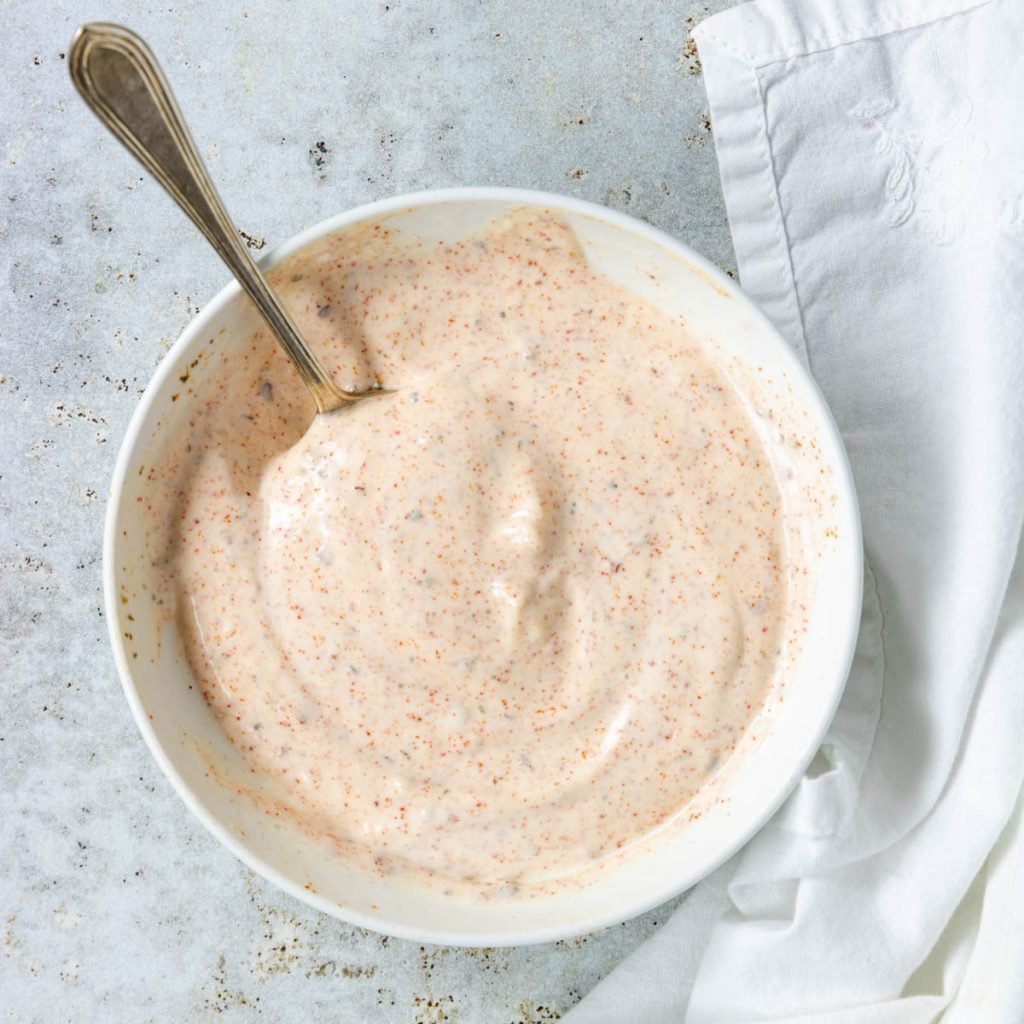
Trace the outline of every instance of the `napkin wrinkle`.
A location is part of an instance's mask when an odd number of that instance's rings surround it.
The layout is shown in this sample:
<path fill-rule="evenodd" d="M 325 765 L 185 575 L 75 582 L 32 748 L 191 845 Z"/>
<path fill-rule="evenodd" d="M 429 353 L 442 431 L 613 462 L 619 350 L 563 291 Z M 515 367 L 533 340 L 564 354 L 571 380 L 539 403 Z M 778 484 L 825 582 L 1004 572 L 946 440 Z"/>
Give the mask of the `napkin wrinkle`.
<path fill-rule="evenodd" d="M 986 864 L 986 870 L 975 882 L 969 895 L 980 905 L 975 954 L 970 959 L 944 1019 L 945 1024 L 975 1024 L 979 1021 L 1011 1021 L 1024 1004 L 1024 974 L 1015 958 L 1015 952 L 1019 947 L 1019 936 L 1024 933 L 1024 788 L 1017 805 Z"/>
<path fill-rule="evenodd" d="M 929 996 L 941 999 L 943 1004 L 948 1003 L 962 982 L 973 944 L 979 929 L 981 905 L 980 890 L 984 882 L 984 872 L 980 872 L 972 882 L 931 950 L 908 978 L 900 994 L 903 999 L 919 996 Z"/>
<path fill-rule="evenodd" d="M 797 916 L 800 885 L 798 879 L 782 879 L 775 881 L 748 884 L 734 878 L 727 890 L 733 907 L 739 916 L 749 921 L 756 920 L 759 924 L 782 930 L 792 926 Z"/>

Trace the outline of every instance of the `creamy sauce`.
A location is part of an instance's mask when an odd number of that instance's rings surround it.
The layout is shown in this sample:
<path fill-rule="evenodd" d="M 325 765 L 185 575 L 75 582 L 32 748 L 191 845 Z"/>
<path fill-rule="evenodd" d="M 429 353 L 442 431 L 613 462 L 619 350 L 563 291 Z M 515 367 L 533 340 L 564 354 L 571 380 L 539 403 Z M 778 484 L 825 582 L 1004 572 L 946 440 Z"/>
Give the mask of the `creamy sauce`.
<path fill-rule="evenodd" d="M 686 327 L 588 267 L 567 225 L 524 210 L 457 244 L 425 244 L 371 224 L 324 240 L 286 261 L 272 276 L 302 329 L 343 386 L 362 387 L 377 377 L 396 393 L 320 418 L 266 332 L 257 333 L 236 363 L 198 393 L 188 431 L 160 468 L 168 490 L 153 503 L 166 526 L 165 590 L 175 598 L 189 661 L 223 729 L 259 776 L 276 779 L 281 807 L 356 863 L 469 893 L 508 892 L 561 884 L 676 818 L 729 757 L 765 702 L 778 668 L 787 601 L 781 499 L 769 458 L 738 394 Z"/>

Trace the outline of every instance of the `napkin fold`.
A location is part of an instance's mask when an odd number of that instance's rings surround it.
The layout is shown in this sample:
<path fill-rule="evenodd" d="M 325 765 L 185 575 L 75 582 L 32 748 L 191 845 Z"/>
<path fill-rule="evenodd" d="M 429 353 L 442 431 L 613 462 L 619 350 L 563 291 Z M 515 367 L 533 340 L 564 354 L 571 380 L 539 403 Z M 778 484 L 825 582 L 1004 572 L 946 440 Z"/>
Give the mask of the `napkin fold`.
<path fill-rule="evenodd" d="M 848 447 L 861 502 L 867 563 L 865 602 L 858 652 L 841 707 L 815 762 L 776 817 L 738 856 L 695 889 L 669 922 L 567 1015 L 571 1024 L 788 1021 L 1022 1024 L 1024 1017 L 1024 561 L 1018 552 L 1024 515 L 1024 6 L 1016 0 L 756 0 L 706 20 L 697 31 L 725 197 L 743 285 L 807 362 L 829 401 Z"/>

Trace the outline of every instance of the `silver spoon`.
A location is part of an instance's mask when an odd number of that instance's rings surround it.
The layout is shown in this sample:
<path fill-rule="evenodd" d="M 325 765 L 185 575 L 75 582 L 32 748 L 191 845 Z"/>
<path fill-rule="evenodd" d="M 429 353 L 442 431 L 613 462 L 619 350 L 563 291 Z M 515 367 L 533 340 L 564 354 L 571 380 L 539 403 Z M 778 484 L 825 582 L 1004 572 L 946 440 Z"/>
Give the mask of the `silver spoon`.
<path fill-rule="evenodd" d="M 91 23 L 78 28 L 67 55 L 71 79 L 89 107 L 164 188 L 203 233 L 257 307 L 309 389 L 321 414 L 384 392 L 379 389 L 350 393 L 339 388 L 301 337 L 293 321 L 250 256 L 215 189 L 161 69 L 144 40 L 125 27 L 107 23 Z"/>

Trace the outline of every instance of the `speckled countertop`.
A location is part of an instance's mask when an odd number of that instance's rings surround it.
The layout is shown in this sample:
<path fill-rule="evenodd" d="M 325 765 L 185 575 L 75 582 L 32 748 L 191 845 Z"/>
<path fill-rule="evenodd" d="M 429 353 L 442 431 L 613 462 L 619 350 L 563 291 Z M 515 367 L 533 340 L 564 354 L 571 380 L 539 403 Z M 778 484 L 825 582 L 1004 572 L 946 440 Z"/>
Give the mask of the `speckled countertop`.
<path fill-rule="evenodd" d="M 228 276 L 194 229 L 87 112 L 67 80 L 64 52 L 77 23 L 96 18 L 126 22 L 149 39 L 168 72 L 229 208 L 257 251 L 352 205 L 400 192 L 462 184 L 508 184 L 563 192 L 610 205 L 658 225 L 731 270 L 732 252 L 719 188 L 700 69 L 688 30 L 731 1 L 683 2 L 380 0 L 135 4 L 12 0 L 1 14 L 3 179 L 0 245 L 5 280 L 0 333 L 0 879 L 0 1013 L 10 1022 L 116 1022 L 246 1020 L 508 1024 L 556 1020 L 661 922 L 671 907 L 573 942 L 517 949 L 471 951 L 414 945 L 347 926 L 292 901 L 241 865 L 194 821 L 155 767 L 130 717 L 108 649 L 101 599 L 101 527 L 107 488 L 120 438 L 139 395 L 167 347 Z"/>

